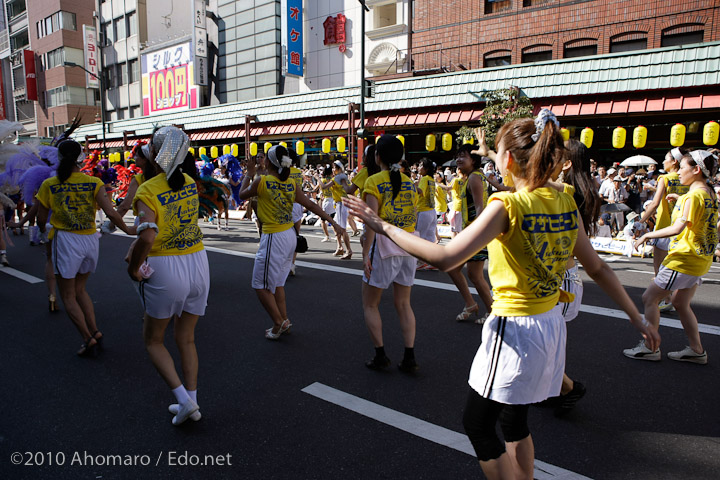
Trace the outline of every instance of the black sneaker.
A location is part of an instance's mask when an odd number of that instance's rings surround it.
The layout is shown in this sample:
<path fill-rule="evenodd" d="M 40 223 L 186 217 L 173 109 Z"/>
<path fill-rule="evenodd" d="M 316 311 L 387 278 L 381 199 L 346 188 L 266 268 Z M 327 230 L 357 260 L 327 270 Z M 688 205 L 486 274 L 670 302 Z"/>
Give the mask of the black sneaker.
<path fill-rule="evenodd" d="M 370 360 L 365 363 L 366 367 L 378 371 L 383 370 L 391 365 L 391 361 L 387 356 L 381 357 L 376 357 Z"/>
<path fill-rule="evenodd" d="M 573 410 L 576 404 L 586 393 L 586 389 L 583 384 L 575 380 L 573 388 L 569 393 L 560 396 L 559 404 L 554 411 L 555 416 L 561 417 Z"/>
<path fill-rule="evenodd" d="M 420 368 L 414 359 L 410 360 L 408 360 L 404 359 L 401 363 L 398 364 L 398 369 L 403 372 L 406 373 L 414 373 Z"/>

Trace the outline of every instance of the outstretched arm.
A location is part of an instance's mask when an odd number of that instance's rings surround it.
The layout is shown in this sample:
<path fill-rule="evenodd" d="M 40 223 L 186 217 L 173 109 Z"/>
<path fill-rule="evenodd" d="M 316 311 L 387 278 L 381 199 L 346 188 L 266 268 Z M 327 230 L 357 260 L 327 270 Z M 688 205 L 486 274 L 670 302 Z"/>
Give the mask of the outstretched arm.
<path fill-rule="evenodd" d="M 579 219 L 578 236 L 573 254 L 578 258 L 587 273 L 603 290 L 606 294 L 616 302 L 629 317 L 631 323 L 645 338 L 646 345 L 654 351 L 660 346 L 660 336 L 657 329 L 644 319 L 620 282 L 615 273 L 597 254 L 593 248 L 585 232 L 581 219 Z"/>
<path fill-rule="evenodd" d="M 495 238 L 506 231 L 509 226 L 509 220 L 503 202 L 491 202 L 473 223 L 445 246 L 424 240 L 384 221 L 370 208 L 362 201 L 354 197 L 348 197 L 343 200 L 348 207 L 351 214 L 361 218 L 366 225 L 377 233 L 385 235 L 411 255 L 437 267 L 445 271 L 450 270 L 465 262 Z"/>

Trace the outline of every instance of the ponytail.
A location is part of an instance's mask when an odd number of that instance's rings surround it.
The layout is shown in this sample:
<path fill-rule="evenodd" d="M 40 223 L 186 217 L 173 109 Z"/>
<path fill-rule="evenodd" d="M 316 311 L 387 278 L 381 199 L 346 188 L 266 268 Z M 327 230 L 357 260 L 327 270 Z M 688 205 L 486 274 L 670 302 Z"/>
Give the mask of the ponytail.
<path fill-rule="evenodd" d="M 57 176 L 61 183 L 64 183 L 70 176 L 73 172 L 73 169 L 77 166 L 77 162 L 82 150 L 80 144 L 72 140 L 64 140 L 58 146 L 58 154 L 59 162 L 57 170 Z"/>
<path fill-rule="evenodd" d="M 399 169 L 391 168 L 389 172 L 390 179 L 392 190 L 392 199 L 394 200 L 401 191 L 402 179 L 402 175 Z"/>
<path fill-rule="evenodd" d="M 400 192 L 402 181 L 402 175 L 400 171 L 400 163 L 402 159 L 404 148 L 402 142 L 394 136 L 385 134 L 380 137 L 376 144 L 376 148 L 377 156 L 382 164 L 388 167 L 392 190 L 392 198 L 395 199 Z"/>
<path fill-rule="evenodd" d="M 601 203 L 597 187 L 594 180 L 590 175 L 590 156 L 587 147 L 582 143 L 575 139 L 571 139 L 564 143 L 566 148 L 565 158 L 571 162 L 571 167 L 565 174 L 565 182 L 575 188 L 574 198 L 578 207 L 579 212 L 583 222 L 586 234 L 590 235 L 596 223 L 599 216 Z"/>
<path fill-rule="evenodd" d="M 171 176 L 166 179 L 172 191 L 175 192 L 179 191 L 185 184 L 185 178 L 183 173 L 180 168 L 176 168 L 173 172 Z"/>
<path fill-rule="evenodd" d="M 530 191 L 543 186 L 550 178 L 553 172 L 562 161 L 565 148 L 560 130 L 553 119 L 546 121 L 541 130 L 536 126 L 536 121 L 528 118 L 518 119 L 502 126 L 497 135 L 496 145 L 503 144 L 504 149 L 511 153 L 514 161 L 512 169 L 512 174 L 525 180 Z"/>

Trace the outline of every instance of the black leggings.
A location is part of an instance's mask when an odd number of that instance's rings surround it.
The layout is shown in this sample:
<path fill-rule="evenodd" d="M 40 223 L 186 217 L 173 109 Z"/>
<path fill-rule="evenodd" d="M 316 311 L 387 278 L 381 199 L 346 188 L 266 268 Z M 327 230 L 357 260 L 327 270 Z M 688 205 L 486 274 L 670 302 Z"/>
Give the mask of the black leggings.
<path fill-rule="evenodd" d="M 463 424 L 466 432 L 475 450 L 478 460 L 485 461 L 497 459 L 506 451 L 504 443 L 498 438 L 496 431 L 496 424 L 499 418 L 502 432 L 506 442 L 514 442 L 522 440 L 530 435 L 527 423 L 529 405 L 508 405 L 484 398 L 474 390 L 470 389 L 463 417 Z"/>

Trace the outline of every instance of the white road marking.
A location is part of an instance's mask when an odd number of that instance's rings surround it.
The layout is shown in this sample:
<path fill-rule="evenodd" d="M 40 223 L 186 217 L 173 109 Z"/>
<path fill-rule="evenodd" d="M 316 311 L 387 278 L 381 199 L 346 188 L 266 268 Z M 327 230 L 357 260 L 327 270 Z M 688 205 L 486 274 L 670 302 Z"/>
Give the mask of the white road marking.
<path fill-rule="evenodd" d="M 0 267 L 0 271 L 32 284 L 42 283 L 45 281 L 43 280 L 25 273 L 10 267 Z"/>
<path fill-rule="evenodd" d="M 316 382 L 301 390 L 303 392 L 390 426 L 435 443 L 475 457 L 475 452 L 467 436 L 462 434 L 408 415 Z M 589 478 L 547 463 L 535 460 L 534 478 L 541 480 L 551 479 L 576 480 L 590 480 Z"/>

